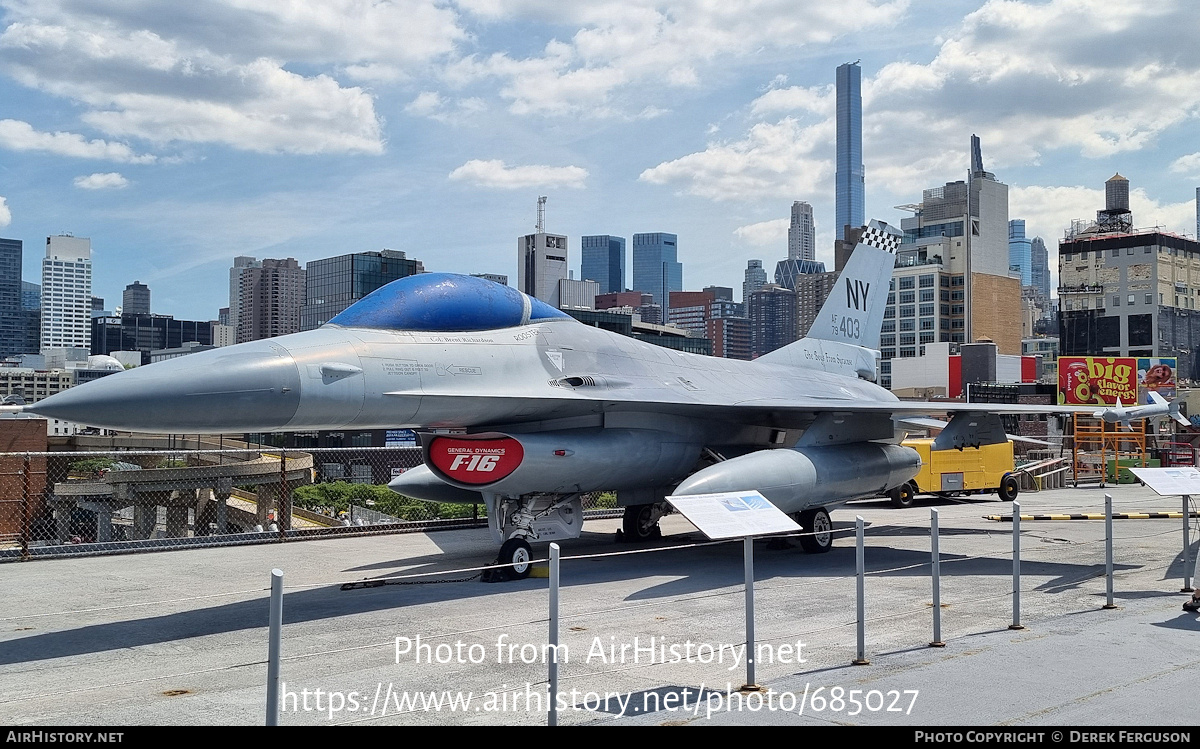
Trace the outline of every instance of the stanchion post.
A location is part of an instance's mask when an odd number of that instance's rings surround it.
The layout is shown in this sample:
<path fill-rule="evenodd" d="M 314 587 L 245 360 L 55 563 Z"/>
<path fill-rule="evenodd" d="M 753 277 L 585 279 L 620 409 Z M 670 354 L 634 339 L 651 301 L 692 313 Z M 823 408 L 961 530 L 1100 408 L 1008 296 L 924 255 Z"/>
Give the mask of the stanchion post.
<path fill-rule="evenodd" d="M 269 620 L 269 644 L 267 676 L 266 726 L 277 726 L 279 719 L 279 698 L 280 656 L 283 598 L 283 572 L 278 569 L 272 569 Z"/>
<path fill-rule="evenodd" d="M 933 639 L 930 643 L 930 647 L 944 647 L 946 643 L 942 640 L 941 631 L 940 575 L 939 528 L 939 514 L 937 508 L 931 508 L 931 538 L 932 572 L 933 629 Z"/>
<path fill-rule="evenodd" d="M 1014 630 L 1020 630 L 1025 628 L 1020 624 L 1020 504 L 1015 500 L 1012 504 L 1012 516 L 1013 536 L 1012 540 L 1013 552 L 1013 589 L 1012 596 L 1013 622 L 1008 628 Z"/>
<path fill-rule="evenodd" d="M 865 658 L 865 556 L 864 521 L 861 516 L 856 516 L 856 559 L 857 581 L 857 655 L 852 665 L 868 665 L 870 661 Z"/>
<path fill-rule="evenodd" d="M 280 484 L 276 506 L 277 520 L 276 518 L 280 541 L 286 540 L 286 531 L 290 529 L 291 515 L 291 499 L 286 476 L 286 449 L 280 448 Z"/>
<path fill-rule="evenodd" d="M 761 687 L 757 684 L 754 654 L 755 650 L 754 611 L 754 575 L 753 552 L 753 536 L 745 536 L 744 541 L 745 606 L 746 656 L 746 683 L 740 688 L 741 692 L 761 691 Z"/>
<path fill-rule="evenodd" d="M 1193 592 L 1192 582 L 1189 577 L 1191 568 L 1189 550 L 1189 513 L 1190 495 L 1182 495 L 1182 506 L 1183 552 L 1182 556 L 1183 562 L 1183 586 L 1180 592 L 1189 593 Z"/>
<path fill-rule="evenodd" d="M 1105 522 L 1106 544 L 1106 604 L 1101 608 L 1108 609 L 1114 609 L 1118 608 L 1114 603 L 1114 562 L 1113 551 L 1112 498 L 1110 494 L 1105 494 Z"/>
<path fill-rule="evenodd" d="M 22 513 L 20 534 L 21 560 L 28 560 L 30 556 L 29 549 L 32 535 L 31 506 L 32 501 L 31 490 L 31 465 L 30 456 L 26 454 L 23 461 L 22 478 Z"/>
<path fill-rule="evenodd" d="M 558 726 L 557 702 L 559 674 L 558 652 L 559 640 L 559 595 L 560 573 L 560 546 L 552 542 L 549 546 L 550 557 L 549 566 L 549 632 L 548 636 L 550 656 L 548 663 L 549 704 L 547 718 L 547 726 Z"/>

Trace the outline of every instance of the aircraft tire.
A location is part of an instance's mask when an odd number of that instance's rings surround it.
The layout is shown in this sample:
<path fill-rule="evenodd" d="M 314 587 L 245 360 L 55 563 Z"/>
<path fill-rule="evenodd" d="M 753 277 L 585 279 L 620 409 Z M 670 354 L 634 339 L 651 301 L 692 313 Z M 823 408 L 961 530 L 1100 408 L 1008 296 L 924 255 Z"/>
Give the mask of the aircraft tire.
<path fill-rule="evenodd" d="M 891 501 L 893 507 L 902 509 L 910 507 L 914 504 L 915 496 L 914 486 L 910 483 L 906 483 L 889 491 L 888 495 Z"/>
<path fill-rule="evenodd" d="M 1016 477 L 1010 474 L 1006 474 L 1002 479 L 1001 484 L 997 492 L 1001 500 L 1006 501 L 1011 501 L 1015 500 L 1019 492 L 1019 483 Z"/>
<path fill-rule="evenodd" d="M 657 521 L 651 523 L 650 519 L 653 515 L 653 505 L 648 504 L 644 505 L 629 505 L 624 508 L 622 531 L 625 541 L 644 542 L 662 536 Z"/>
<path fill-rule="evenodd" d="M 497 558 L 497 564 L 513 565 L 511 567 L 502 569 L 510 578 L 518 580 L 527 578 L 530 574 L 532 566 L 532 553 L 530 545 L 522 538 L 511 538 L 503 544 Z"/>
<path fill-rule="evenodd" d="M 806 533 L 813 533 L 817 535 L 801 535 L 799 539 L 802 549 L 807 553 L 813 554 L 829 552 L 833 544 L 832 523 L 828 511 L 823 508 L 812 509 L 800 513 L 798 520 Z"/>

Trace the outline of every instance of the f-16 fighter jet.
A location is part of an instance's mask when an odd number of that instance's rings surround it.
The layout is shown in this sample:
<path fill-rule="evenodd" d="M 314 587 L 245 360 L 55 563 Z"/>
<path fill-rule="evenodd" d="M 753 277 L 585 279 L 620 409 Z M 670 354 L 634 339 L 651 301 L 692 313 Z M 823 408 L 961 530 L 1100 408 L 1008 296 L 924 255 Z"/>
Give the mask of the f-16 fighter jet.
<path fill-rule="evenodd" d="M 678 352 L 590 326 L 514 289 L 475 277 L 433 272 L 404 278 L 378 289 L 316 330 L 219 348 L 126 371 L 56 394 L 25 409 L 38 414 L 106 428 L 167 433 L 208 433 L 411 428 L 418 432 L 425 465 L 405 472 L 389 484 L 398 493 L 435 502 L 484 503 L 502 563 L 514 565 L 517 575 L 527 574 L 531 543 L 578 536 L 582 525 L 581 494 L 612 489 L 625 510 L 623 532 L 631 539 L 651 538 L 668 506 L 665 496 L 755 489 L 814 534 L 801 539 L 807 552 L 827 552 L 833 541 L 829 509 L 854 498 L 873 497 L 909 482 L 921 463 L 916 451 L 894 443 L 894 416 L 949 413 L 953 416 L 938 438 L 937 449 L 1005 441 L 998 412 L 1045 412 L 1047 407 L 902 402 L 875 383 L 881 330 L 899 236 L 890 226 L 871 222 L 806 338 L 748 362 Z"/>

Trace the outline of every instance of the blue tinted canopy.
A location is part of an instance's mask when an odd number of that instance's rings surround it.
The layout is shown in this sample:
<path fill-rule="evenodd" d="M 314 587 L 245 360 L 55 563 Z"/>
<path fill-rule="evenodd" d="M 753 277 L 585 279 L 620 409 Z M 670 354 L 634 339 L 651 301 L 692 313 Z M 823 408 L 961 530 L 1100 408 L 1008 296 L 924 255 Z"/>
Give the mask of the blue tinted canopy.
<path fill-rule="evenodd" d="M 423 273 L 396 280 L 374 291 L 330 320 L 328 324 L 343 326 L 431 332 L 476 331 L 513 327 L 533 322 L 572 318 L 547 304 L 509 287 L 477 277 L 445 273 Z"/>

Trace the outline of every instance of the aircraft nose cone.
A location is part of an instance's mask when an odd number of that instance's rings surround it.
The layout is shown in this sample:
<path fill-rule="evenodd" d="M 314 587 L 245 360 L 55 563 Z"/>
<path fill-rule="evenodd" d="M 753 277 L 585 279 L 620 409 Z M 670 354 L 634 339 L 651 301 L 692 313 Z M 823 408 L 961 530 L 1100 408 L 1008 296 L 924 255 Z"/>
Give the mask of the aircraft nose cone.
<path fill-rule="evenodd" d="M 56 394 L 25 409 L 39 415 L 105 428 L 150 432 L 208 432 L 265 431 L 286 427 L 298 409 L 300 394 L 299 370 L 293 358 L 283 346 L 266 341 L 255 341 L 167 360 L 109 376 Z"/>

